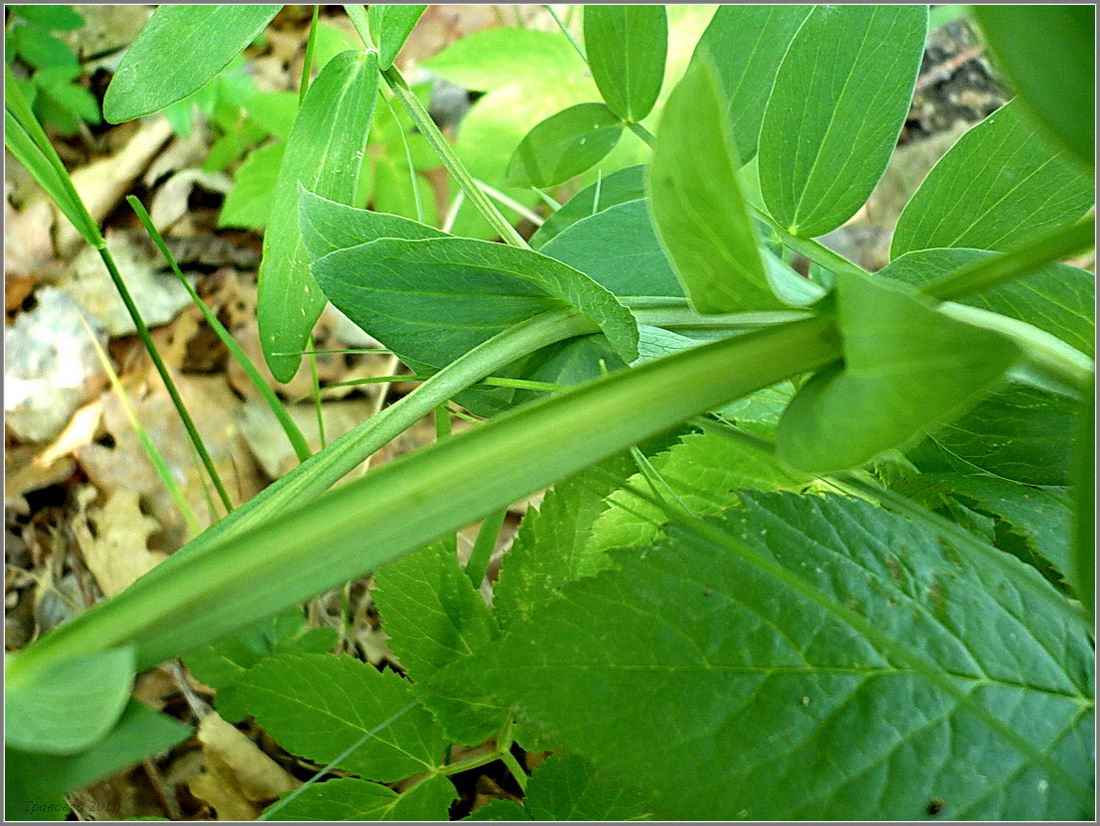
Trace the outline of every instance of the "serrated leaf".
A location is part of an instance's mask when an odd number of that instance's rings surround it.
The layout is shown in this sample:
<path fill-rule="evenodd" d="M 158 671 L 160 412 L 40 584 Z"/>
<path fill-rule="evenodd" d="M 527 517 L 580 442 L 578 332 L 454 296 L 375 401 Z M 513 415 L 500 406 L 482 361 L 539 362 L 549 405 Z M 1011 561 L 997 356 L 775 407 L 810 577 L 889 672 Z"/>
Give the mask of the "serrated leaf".
<path fill-rule="evenodd" d="M 381 672 L 355 659 L 324 654 L 295 654 L 265 658 L 237 681 L 238 699 L 273 738 L 289 751 L 325 765 L 357 743 L 362 743 L 338 762 L 339 766 L 362 777 L 384 782 L 393 781 L 435 768 L 443 754 L 442 735 L 426 710 L 419 706 L 407 682 L 392 672 Z"/>
<path fill-rule="evenodd" d="M 584 33 L 587 56 L 594 80 L 610 110 L 623 119 L 632 122 L 641 121 L 652 109 L 657 100 L 663 81 L 668 43 L 668 23 L 664 5 L 609 5 L 584 5 Z"/>
<path fill-rule="evenodd" d="M 569 107 L 542 121 L 524 137 L 513 154 L 506 173 L 507 182 L 513 186 L 534 187 L 549 187 L 563 182 L 591 168 L 607 155 L 619 141 L 624 127 L 623 121 L 602 103 L 583 103 Z"/>
<path fill-rule="evenodd" d="M 938 312 L 931 303 L 893 283 L 837 273 L 837 321 L 843 339 L 844 363 L 823 369 L 802 386 L 780 419 L 777 435 L 778 457 L 793 467 L 812 472 L 834 471 L 862 465 L 884 451 L 905 445 L 919 435 L 966 412 L 1019 358 L 1019 348 L 1000 334 L 965 324 Z"/>
<path fill-rule="evenodd" d="M 370 30 L 379 49 L 379 68 L 384 71 L 390 67 L 427 6 L 420 5 L 370 4 L 368 9 Z"/>
<path fill-rule="evenodd" d="M 322 821 L 428 821 L 447 820 L 449 804 L 459 796 L 452 783 L 444 776 L 436 775 L 427 778 L 399 794 L 386 786 L 352 778 L 339 778 L 314 784 L 283 805 L 276 804 L 271 810 L 281 820 Z"/>
<path fill-rule="evenodd" d="M 759 164 L 762 195 L 772 216 L 793 235 L 808 237 L 820 236 L 840 226 L 864 204 L 885 170 L 906 117 L 923 52 L 927 23 L 926 6 L 847 5 L 815 7 L 798 31 L 779 68 L 761 126 Z"/>
<path fill-rule="evenodd" d="M 107 90 L 104 100 L 104 116 L 109 123 L 119 123 L 155 112 L 186 97 L 210 81 L 249 45 L 265 28 L 283 6 L 279 5 L 232 5 L 162 5 L 156 10 L 127 51 Z"/>
<path fill-rule="evenodd" d="M 464 821 L 522 821 L 531 819 L 525 808 L 520 804 L 514 801 L 500 798 L 495 798 L 474 810 Z"/>
<path fill-rule="evenodd" d="M 613 205 L 571 224 L 544 244 L 539 251 L 584 273 L 619 297 L 638 296 L 683 296 L 683 290 L 657 238 L 645 199 L 638 199 Z"/>
<path fill-rule="evenodd" d="M 6 660 L 5 744 L 22 750 L 57 755 L 72 755 L 88 750 L 107 735 L 121 715 L 130 697 L 135 673 L 135 656 L 132 646 L 63 659 L 27 672 L 20 668 L 18 655 Z"/>
<path fill-rule="evenodd" d="M 1039 591 L 1052 588 L 1036 571 L 1020 563 L 1011 576 L 963 559 L 910 521 L 854 499 L 744 493 L 744 504 L 698 528 L 688 522 L 652 548 L 618 553 L 617 568 L 567 586 L 562 599 L 549 604 L 533 620 L 511 630 L 481 672 L 483 682 L 521 705 L 521 713 L 556 735 L 565 748 L 590 757 L 610 778 L 646 786 L 661 814 L 678 819 L 924 819 L 933 800 L 946 818 L 1000 819 L 1085 818 L 1091 816 L 1092 649 L 1084 629 L 1051 612 Z M 654 726 L 671 733 L 653 749 Z"/>
<path fill-rule="evenodd" d="M 582 758 L 572 755 L 559 755 L 550 758 L 538 766 L 531 776 L 523 803 L 531 819 L 543 821 L 613 821 L 644 820 L 649 810 L 647 803 L 640 793 L 609 782 L 597 774 L 593 766 Z"/>
<path fill-rule="evenodd" d="M 708 61 L 715 69 L 727 103 L 726 110 L 734 143 L 741 162 L 746 163 L 755 156 L 765 108 L 781 62 L 793 38 L 813 7 L 802 5 L 721 5 L 717 10 L 696 46 L 693 62 Z"/>
<path fill-rule="evenodd" d="M 1091 167 L 1095 164 L 1095 32 L 1095 9 L 1085 5 L 1021 6 L 1013 9 L 998 5 L 976 5 L 973 13 L 994 54 L 996 63 L 1039 122 L 1081 161 Z"/>
<path fill-rule="evenodd" d="M 378 75 L 376 53 L 348 51 L 329 61 L 308 90 L 287 142 L 274 196 L 259 274 L 257 316 L 265 359 L 275 378 L 288 382 L 297 370 L 310 333 L 325 304 L 325 297 L 312 277 L 298 227 L 297 202 L 299 184 L 326 198 L 347 203 L 355 197 L 363 152 L 377 94 Z"/>
<path fill-rule="evenodd" d="M 539 249 L 576 222 L 616 205 L 645 197 L 645 166 L 632 166 L 601 177 L 597 181 L 581 190 L 545 221 L 528 241 L 534 249 Z"/>
<path fill-rule="evenodd" d="M 1024 277 L 1007 282 L 975 295 L 961 299 L 961 303 L 999 313 L 1031 324 L 1056 336 L 1092 358 L 1095 350 L 1095 275 L 1085 270 L 1058 263 L 1051 263 Z M 906 283 L 919 288 L 952 270 L 976 261 L 993 257 L 995 253 L 968 249 L 932 249 L 906 253 L 879 271 L 877 275 Z"/>
<path fill-rule="evenodd" d="M 771 291 L 757 245 L 756 234 L 737 178 L 738 163 L 724 106 L 710 66 L 702 63 L 694 65 L 670 96 L 662 116 L 649 177 L 650 198 L 655 227 L 685 291 L 697 312 L 709 314 L 783 307 Z"/>
<path fill-rule="evenodd" d="M 286 147 L 284 142 L 277 142 L 259 148 L 251 152 L 235 173 L 233 186 L 224 200 L 218 219 L 218 227 L 237 227 L 260 230 L 266 226 L 272 209 L 277 179 Z"/>
<path fill-rule="evenodd" d="M 1081 216 L 1093 203 L 1093 181 L 1064 151 L 1053 145 L 1026 119 L 1018 101 L 1011 101 L 965 133 L 929 173 L 900 216 L 891 245 L 891 255 L 895 258 L 909 251 L 942 247 L 963 247 L 1001 251 L 1058 226 L 1068 224 Z"/>

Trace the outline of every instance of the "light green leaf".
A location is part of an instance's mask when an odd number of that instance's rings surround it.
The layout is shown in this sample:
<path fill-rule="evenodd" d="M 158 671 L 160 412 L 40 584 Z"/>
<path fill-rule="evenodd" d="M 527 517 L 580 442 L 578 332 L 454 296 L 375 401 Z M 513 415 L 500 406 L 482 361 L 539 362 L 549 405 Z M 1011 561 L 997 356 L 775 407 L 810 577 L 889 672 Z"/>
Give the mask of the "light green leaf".
<path fill-rule="evenodd" d="M 1094 166 L 1095 78 L 1095 9 L 1089 5 L 1009 6 L 979 4 L 974 7 L 973 13 L 994 53 L 996 63 L 1037 120 L 1081 161 L 1090 166 Z"/>
<path fill-rule="evenodd" d="M 426 179 L 415 173 L 411 176 L 409 168 L 402 154 L 400 161 L 389 157 L 382 157 L 377 160 L 374 167 L 374 207 L 380 212 L 403 216 L 415 220 L 418 215 L 416 203 L 412 188 L 414 180 L 419 193 L 419 197 L 425 223 L 431 225 L 438 224 L 438 211 L 436 205 L 434 189 Z"/>
<path fill-rule="evenodd" d="M 452 83 L 471 90 L 490 92 L 511 85 L 540 85 L 554 82 L 569 74 L 580 74 L 585 72 L 584 63 L 566 40 L 557 33 L 526 29 L 501 27 L 473 33 L 456 41 L 439 53 L 423 63 L 424 68 Z"/>
<path fill-rule="evenodd" d="M 397 780 L 434 768 L 443 755 L 443 737 L 426 710 L 417 704 L 408 683 L 392 672 L 380 672 L 369 665 L 346 656 L 336 657 L 325 654 L 292 654 L 266 658 L 237 680 L 238 698 L 257 721 L 281 746 L 296 754 L 325 765 L 355 744 L 362 743 L 338 762 L 340 767 L 366 778 L 384 782 Z"/>
<path fill-rule="evenodd" d="M 774 430 L 783 411 L 790 402 L 796 391 L 794 383 L 787 381 L 745 397 L 722 407 L 716 412 L 729 421 L 742 426 L 746 425 L 758 429 L 765 428 Z"/>
<path fill-rule="evenodd" d="M 1095 276 L 1088 271 L 1058 263 L 1051 263 L 1033 273 L 963 299 L 962 303 L 999 313 L 1031 324 L 1054 335 L 1091 357 L 1095 349 Z M 878 276 L 889 278 L 920 288 L 942 275 L 976 261 L 994 257 L 995 253 L 969 249 L 931 249 L 906 253 L 878 272 Z"/>
<path fill-rule="evenodd" d="M 130 699 L 121 715 L 106 736 L 87 750 L 75 755 L 63 756 L 6 748 L 5 773 L 6 786 L 5 813 L 7 819 L 63 820 L 69 809 L 61 796 L 122 770 L 150 755 L 165 751 L 187 739 L 192 732 L 190 727 L 169 716 L 154 711 L 137 700 Z M 43 809 L 52 799 L 58 802 L 58 811 L 52 815 Z"/>
<path fill-rule="evenodd" d="M 224 200 L 218 219 L 218 227 L 237 227 L 262 230 L 267 224 L 275 197 L 276 184 L 286 147 L 284 142 L 277 142 L 259 148 L 251 152 L 235 173 L 233 186 Z"/>
<path fill-rule="evenodd" d="M 1002 251 L 1034 236 L 1077 219 L 1093 204 L 1093 181 L 1065 152 L 1049 143 L 1024 116 L 1018 101 L 1012 101 L 966 132 L 929 173 L 898 219 L 890 253 L 895 258 L 909 251 L 940 247 L 964 247 Z"/>
<path fill-rule="evenodd" d="M 584 273 L 619 297 L 636 296 L 683 296 L 683 291 L 658 240 L 650 218 L 647 202 L 642 198 L 617 204 L 573 223 L 544 244 L 539 251 Z"/>
<path fill-rule="evenodd" d="M 755 156 L 764 112 L 778 69 L 793 38 L 813 7 L 804 5 L 721 5 L 699 41 L 693 58 L 694 62 L 708 61 L 716 70 L 726 104 L 726 113 L 731 126 L 731 134 L 741 162 L 745 163 Z"/>
<path fill-rule="evenodd" d="M 427 5 L 410 5 L 376 4 L 371 3 L 368 9 L 370 31 L 379 49 L 379 68 L 384 71 L 390 67 L 421 16 L 426 9 Z"/>
<path fill-rule="evenodd" d="M 299 108 L 299 101 L 297 92 L 263 92 L 250 95 L 245 103 L 249 118 L 264 129 L 271 135 L 285 140 L 289 135 Z"/>
<path fill-rule="evenodd" d="M 528 241 L 534 249 L 539 249 L 574 223 L 620 203 L 642 198 L 646 195 L 644 177 L 646 167 L 639 165 L 616 171 L 599 179 L 580 191 L 545 221 Z"/>
<path fill-rule="evenodd" d="M 793 467 L 812 472 L 834 471 L 859 466 L 887 450 L 902 446 L 925 431 L 965 413 L 1019 358 L 1018 346 L 997 333 L 965 324 L 939 313 L 930 302 L 887 281 L 873 281 L 845 273 L 837 273 L 837 322 L 843 339 L 844 364 L 824 369 L 802 386 L 780 420 L 777 436 L 778 456 Z"/>
<path fill-rule="evenodd" d="M 84 18 L 69 5 L 13 5 L 7 6 L 15 15 L 50 30 L 63 30 L 70 31 L 79 28 L 84 25 Z"/>
<path fill-rule="evenodd" d="M 642 795 L 612 783 L 598 775 L 588 761 L 573 755 L 556 755 L 540 764 L 533 773 L 529 781 L 524 801 L 530 819 L 541 821 L 621 821 L 646 819 L 648 807 Z"/>
<path fill-rule="evenodd" d="M 313 326 L 324 307 L 325 297 L 312 278 L 298 228 L 297 201 L 299 184 L 322 196 L 345 203 L 352 200 L 356 192 L 364 146 L 377 94 L 378 75 L 376 54 L 348 51 L 329 62 L 308 90 L 288 140 L 275 191 L 259 274 L 258 291 L 258 321 L 265 358 L 275 378 L 288 382 L 297 370 L 304 350 Z"/>
<path fill-rule="evenodd" d="M 668 23 L 664 5 L 584 5 L 584 33 L 587 56 L 595 82 L 610 110 L 626 121 L 638 123 L 649 114 L 657 100 L 663 81 L 668 44 Z"/>
<path fill-rule="evenodd" d="M 611 151 L 618 142 L 624 127 L 622 120 L 602 103 L 582 103 L 568 108 L 539 123 L 523 140 L 513 154 L 506 173 L 508 183 L 516 186 L 531 187 L 547 187 L 561 183 L 595 165 Z"/>
<path fill-rule="evenodd" d="M 1072 490 L 1074 514 L 1072 560 L 1068 577 L 1091 615 L 1095 612 L 1095 581 L 1096 551 L 1095 512 L 1095 378 L 1088 388 L 1079 410 L 1074 450 Z"/>
<path fill-rule="evenodd" d="M 127 51 L 108 88 L 104 100 L 104 116 L 109 123 L 119 123 L 155 112 L 184 98 L 210 81 L 249 45 L 265 28 L 283 6 L 279 5 L 231 5 L 163 5 L 158 8 Z"/>
<path fill-rule="evenodd" d="M 933 800 L 946 818 L 979 819 L 1091 818 L 1093 653 L 1085 630 L 1049 610 L 1043 593 L 1052 586 L 1021 562 L 1011 576 L 964 559 L 909 520 L 855 499 L 745 493 L 743 504 L 704 524 L 675 525 L 669 539 L 648 548 L 618 552 L 616 568 L 566 586 L 562 597 L 507 634 L 495 655 L 480 666 L 480 682 L 519 704 L 523 716 L 555 734 L 565 749 L 587 756 L 611 779 L 645 786 L 662 816 L 688 820 L 914 820 L 926 818 Z M 672 733 L 653 748 L 654 727 Z"/>
<path fill-rule="evenodd" d="M 11 39 L 16 53 L 27 63 L 39 69 L 62 66 L 79 67 L 79 62 L 76 57 L 62 41 L 37 26 L 25 25 L 16 25 L 11 30 Z"/>
<path fill-rule="evenodd" d="M 351 778 L 339 778 L 315 784 L 298 794 L 288 803 L 271 809 L 279 820 L 324 821 L 437 821 L 448 820 L 448 807 L 458 796 L 454 786 L 445 776 L 435 775 L 424 779 L 400 794 L 385 786 Z"/>
<path fill-rule="evenodd" d="M 926 6 L 845 5 L 815 7 L 798 32 L 780 66 L 761 126 L 759 164 L 762 193 L 771 215 L 792 234 L 801 237 L 818 237 L 840 226 L 864 204 L 886 167 L 907 114 L 922 55 L 927 25 Z"/>
<path fill-rule="evenodd" d="M 710 66 L 697 63 L 674 90 L 663 112 L 649 178 L 651 207 L 657 232 L 695 310 L 708 314 L 782 307 L 769 287 L 753 225 L 738 183 L 736 152 L 732 143 L 726 111 Z"/>
<path fill-rule="evenodd" d="M 20 669 L 19 655 L 10 656 L 6 661 L 5 744 L 18 749 L 57 755 L 72 755 L 89 749 L 112 729 L 129 700 L 135 673 L 134 651 L 130 646 L 58 661 L 47 667 L 26 672 Z"/>

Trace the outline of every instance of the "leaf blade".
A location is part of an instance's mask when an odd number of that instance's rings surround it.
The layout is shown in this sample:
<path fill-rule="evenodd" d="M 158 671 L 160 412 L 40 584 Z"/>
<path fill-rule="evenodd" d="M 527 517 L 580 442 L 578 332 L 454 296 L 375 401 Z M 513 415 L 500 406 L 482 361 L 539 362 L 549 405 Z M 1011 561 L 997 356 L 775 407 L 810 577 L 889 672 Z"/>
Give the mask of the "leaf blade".
<path fill-rule="evenodd" d="M 668 37 L 667 16 L 663 5 L 586 5 L 584 9 L 584 31 L 587 54 L 594 80 L 610 110 L 628 122 L 638 122 L 651 112 L 659 94 L 663 80 Z"/>
<path fill-rule="evenodd" d="M 591 168 L 608 154 L 618 142 L 623 130 L 623 123 L 606 105 L 597 103 L 583 103 L 567 108 L 542 121 L 524 137 L 513 154 L 506 172 L 507 181 L 510 185 L 532 187 L 549 187 L 563 182 Z"/>

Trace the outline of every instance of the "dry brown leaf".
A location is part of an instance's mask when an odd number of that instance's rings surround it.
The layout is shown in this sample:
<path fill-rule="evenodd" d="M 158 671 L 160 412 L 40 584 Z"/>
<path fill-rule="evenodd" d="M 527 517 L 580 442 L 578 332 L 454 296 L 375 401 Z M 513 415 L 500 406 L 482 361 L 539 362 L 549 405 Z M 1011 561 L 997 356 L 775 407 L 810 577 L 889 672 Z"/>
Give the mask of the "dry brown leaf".
<path fill-rule="evenodd" d="M 198 739 L 202 743 L 206 766 L 205 772 L 191 779 L 188 784 L 192 793 L 215 810 L 219 820 L 254 820 L 266 804 L 301 784 L 268 756 L 262 752 L 252 740 L 215 713 L 209 713 L 200 723 L 197 733 Z"/>
<path fill-rule="evenodd" d="M 92 442 L 99 429 L 103 413 L 102 400 L 96 399 L 80 408 L 74 413 L 68 424 L 58 437 L 39 454 L 32 462 L 44 471 L 61 458 Z"/>
<path fill-rule="evenodd" d="M 123 489 L 114 492 L 102 508 L 87 509 L 98 494 L 93 486 L 85 486 L 77 493 L 78 513 L 71 523 L 86 565 L 106 597 L 111 597 L 119 593 L 166 558 L 166 554 L 148 549 L 148 537 L 160 531 L 160 524 L 151 517 L 142 513 L 137 492 Z"/>

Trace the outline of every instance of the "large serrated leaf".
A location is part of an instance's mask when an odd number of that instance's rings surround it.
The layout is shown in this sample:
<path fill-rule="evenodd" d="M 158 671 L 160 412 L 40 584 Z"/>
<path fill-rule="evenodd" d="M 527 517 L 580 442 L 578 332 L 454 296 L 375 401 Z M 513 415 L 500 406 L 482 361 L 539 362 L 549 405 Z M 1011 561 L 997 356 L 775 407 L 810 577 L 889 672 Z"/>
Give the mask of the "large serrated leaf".
<path fill-rule="evenodd" d="M 1002 251 L 1053 228 L 1068 224 L 1081 216 L 1093 202 L 1093 181 L 1063 150 L 1049 142 L 1025 116 L 1019 103 L 1013 100 L 965 133 L 934 167 L 911 198 L 898 221 L 891 247 L 892 258 L 920 249 L 962 247 Z"/>
<path fill-rule="evenodd" d="M 815 7 L 794 38 L 779 69 L 763 119 L 760 134 L 759 169 L 763 198 L 772 216 L 793 235 L 813 238 L 835 229 L 854 214 L 867 199 L 886 168 L 908 110 L 921 59 L 927 25 L 926 6 L 845 5 Z"/>
<path fill-rule="evenodd" d="M 287 142 L 264 239 L 264 251 L 259 273 L 257 317 L 265 359 L 275 378 L 288 382 L 296 372 L 313 326 L 324 307 L 325 297 L 313 279 L 300 234 L 297 204 L 299 184 L 321 196 L 340 202 L 349 202 L 355 197 L 368 132 L 373 116 L 378 81 L 377 54 L 347 51 L 329 61 L 308 90 Z"/>
<path fill-rule="evenodd" d="M 615 114 L 627 121 L 639 122 L 651 111 L 658 97 L 664 76 L 668 39 L 668 26 L 665 8 L 661 5 L 608 5 L 584 5 L 584 31 L 587 55 L 594 79 L 605 102 Z"/>
<path fill-rule="evenodd" d="M 588 761 L 573 755 L 556 755 L 540 764 L 530 778 L 523 803 L 531 820 L 540 821 L 622 821 L 647 819 L 648 806 L 642 795 L 635 790 L 616 785 L 599 776 Z"/>
<path fill-rule="evenodd" d="M 673 526 L 670 538 L 646 549 L 618 553 L 617 568 L 566 586 L 563 597 L 507 634 L 495 655 L 480 667 L 480 681 L 521 706 L 521 714 L 554 734 L 564 748 L 588 756 L 608 777 L 645 786 L 661 814 L 680 819 L 839 820 L 921 820 L 933 809 L 947 818 L 998 819 L 1087 818 L 1091 816 L 1093 657 L 1086 631 L 1049 610 L 1044 591 L 1052 586 L 1022 562 L 1006 573 L 964 559 L 914 523 L 856 499 L 743 493 L 744 504 L 711 521 Z M 654 749 L 654 728 L 665 732 Z"/>
<path fill-rule="evenodd" d="M 211 5 L 167 4 L 158 8 L 130 47 L 115 73 L 104 98 L 104 116 L 110 123 L 119 123 L 157 111 L 184 98 L 211 80 L 257 37 L 283 6 L 279 5 L 243 5 L 231 4 Z"/>
<path fill-rule="evenodd" d="M 443 821 L 448 819 L 448 806 L 458 795 L 453 785 L 445 776 L 435 775 L 424 779 L 400 794 L 386 786 L 352 778 L 339 778 L 315 784 L 295 796 L 285 804 L 273 806 L 270 811 L 281 820 L 328 821 Z"/>
<path fill-rule="evenodd" d="M 339 766 L 365 778 L 384 782 L 398 780 L 436 767 L 443 753 L 442 734 L 411 692 L 409 684 L 392 672 L 379 672 L 371 666 L 351 658 L 319 654 L 295 654 L 266 658 L 237 680 L 238 700 L 278 743 L 294 753 L 323 764 L 338 757 L 354 745 L 359 745 L 339 760 Z"/>

